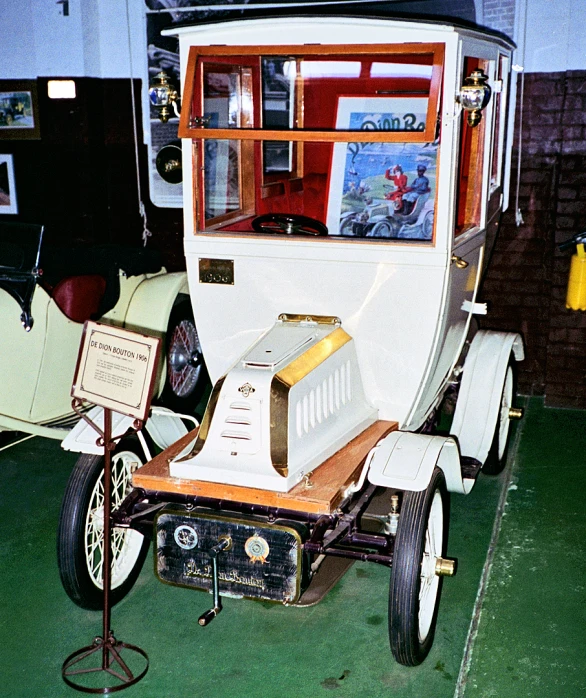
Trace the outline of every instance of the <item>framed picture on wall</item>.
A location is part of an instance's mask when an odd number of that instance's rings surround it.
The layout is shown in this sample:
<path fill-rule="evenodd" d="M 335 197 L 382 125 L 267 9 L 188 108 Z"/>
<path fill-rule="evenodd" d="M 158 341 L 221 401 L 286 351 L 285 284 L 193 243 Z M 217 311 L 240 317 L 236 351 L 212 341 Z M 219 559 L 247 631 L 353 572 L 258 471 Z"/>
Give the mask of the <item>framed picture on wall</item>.
<path fill-rule="evenodd" d="M 343 142 L 334 144 L 329 184 L 327 226 L 331 235 L 428 239 L 432 237 L 437 149 L 435 144 L 410 141 L 409 133 L 424 131 L 428 105 L 428 98 L 413 97 L 341 96 L 338 100 L 336 128 L 357 131 L 388 131 L 404 133 L 405 139 L 398 142 Z"/>
<path fill-rule="evenodd" d="M 40 139 L 40 131 L 36 82 L 31 80 L 0 80 L 0 139 Z"/>
<path fill-rule="evenodd" d="M 13 156 L 9 154 L 0 154 L 0 214 L 18 214 L 13 160 Z"/>

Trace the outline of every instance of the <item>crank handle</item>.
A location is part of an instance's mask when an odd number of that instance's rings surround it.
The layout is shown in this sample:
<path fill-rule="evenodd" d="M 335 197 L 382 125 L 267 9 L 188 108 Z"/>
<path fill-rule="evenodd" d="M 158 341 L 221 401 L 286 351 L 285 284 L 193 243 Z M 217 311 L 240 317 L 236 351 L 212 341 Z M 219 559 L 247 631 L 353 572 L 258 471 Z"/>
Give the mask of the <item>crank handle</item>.
<path fill-rule="evenodd" d="M 214 607 L 208 610 L 201 615 L 198 620 L 198 624 L 203 627 L 207 626 L 218 614 L 222 609 L 221 605 L 218 607 Z"/>
<path fill-rule="evenodd" d="M 217 544 L 208 551 L 212 565 L 212 579 L 213 607 L 201 615 L 198 620 L 198 624 L 203 627 L 209 624 L 222 610 L 222 604 L 219 589 L 219 580 L 217 558 L 224 550 L 229 550 L 232 546 L 232 539 L 228 536 L 221 536 Z"/>

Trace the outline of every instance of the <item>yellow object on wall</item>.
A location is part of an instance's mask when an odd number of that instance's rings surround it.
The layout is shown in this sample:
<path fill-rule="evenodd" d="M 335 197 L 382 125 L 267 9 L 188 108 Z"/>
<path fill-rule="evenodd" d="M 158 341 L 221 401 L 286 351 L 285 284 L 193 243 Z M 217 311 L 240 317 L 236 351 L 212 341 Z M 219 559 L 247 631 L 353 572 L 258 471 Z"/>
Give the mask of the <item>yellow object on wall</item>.
<path fill-rule="evenodd" d="M 576 245 L 576 252 L 572 257 L 568 285 L 566 301 L 566 307 L 572 310 L 577 310 L 586 311 L 586 250 L 584 242 Z"/>

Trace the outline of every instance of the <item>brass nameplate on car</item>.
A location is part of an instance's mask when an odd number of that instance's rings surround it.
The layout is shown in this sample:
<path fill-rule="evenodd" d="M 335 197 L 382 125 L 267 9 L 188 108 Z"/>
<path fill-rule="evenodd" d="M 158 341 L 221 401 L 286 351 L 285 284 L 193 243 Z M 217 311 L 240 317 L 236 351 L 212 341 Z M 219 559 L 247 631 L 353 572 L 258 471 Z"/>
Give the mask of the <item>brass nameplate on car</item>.
<path fill-rule="evenodd" d="M 234 285 L 234 260 L 222 259 L 199 258 L 199 279 L 200 283 L 206 283 Z"/>

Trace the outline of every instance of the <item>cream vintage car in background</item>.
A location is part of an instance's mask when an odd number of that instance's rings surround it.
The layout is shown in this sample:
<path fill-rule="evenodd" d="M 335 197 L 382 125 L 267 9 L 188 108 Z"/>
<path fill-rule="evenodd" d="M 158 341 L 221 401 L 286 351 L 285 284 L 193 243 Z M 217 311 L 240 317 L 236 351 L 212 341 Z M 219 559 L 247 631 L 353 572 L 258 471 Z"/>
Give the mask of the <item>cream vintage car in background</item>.
<path fill-rule="evenodd" d="M 79 417 L 72 409 L 70 393 L 84 322 L 90 318 L 162 336 L 166 341 L 166 353 L 159 371 L 160 379 L 155 395 L 171 408 L 189 412 L 195 407 L 205 388 L 207 377 L 192 313 L 185 273 L 166 273 L 157 254 L 146 250 L 104 245 L 85 248 L 61 248 L 44 244 L 42 225 L 1 223 L 0 228 L 0 351 L 3 389 L 0 394 L 0 431 L 16 431 L 62 440 Z"/>
<path fill-rule="evenodd" d="M 478 330 L 474 315 L 487 313 L 477 294 L 502 211 L 507 207 L 514 89 L 511 79 L 512 44 L 499 36 L 442 24 L 331 16 L 258 19 L 176 29 L 181 48 L 182 102 L 179 132 L 183 145 L 185 249 L 191 300 L 213 390 L 201 425 L 143 466 L 129 450 L 124 457 L 134 465 L 132 492 L 115 500 L 114 601 L 130 590 L 152 537 L 157 575 L 164 582 L 213 592 L 213 606 L 198 621 L 205 626 L 220 612 L 222 594 L 300 605 L 332 557 L 369 561 L 390 568 L 389 637 L 393 657 L 404 665 L 417 665 L 428 655 L 433 639 L 443 577 L 454 573 L 448 541 L 448 493 L 469 494 L 481 472 L 497 473 L 504 467 L 510 418 L 519 412 L 513 408 L 515 363 L 524 357 L 519 334 Z M 61 578 L 73 601 L 86 608 L 100 608 L 100 501 L 92 498 L 81 463 L 65 495 L 59 538 Z M 383 206 L 376 234 L 344 225 L 349 216 L 356 220 Z M 448 433 L 437 430 L 438 419 L 447 394 L 457 402 Z M 150 92 L 154 104 L 167 110 L 172 95 L 163 76 Z M 423 220 L 399 225 L 394 218 L 400 194 L 405 211 L 426 210 Z"/>

